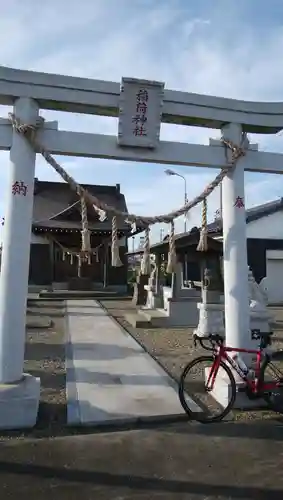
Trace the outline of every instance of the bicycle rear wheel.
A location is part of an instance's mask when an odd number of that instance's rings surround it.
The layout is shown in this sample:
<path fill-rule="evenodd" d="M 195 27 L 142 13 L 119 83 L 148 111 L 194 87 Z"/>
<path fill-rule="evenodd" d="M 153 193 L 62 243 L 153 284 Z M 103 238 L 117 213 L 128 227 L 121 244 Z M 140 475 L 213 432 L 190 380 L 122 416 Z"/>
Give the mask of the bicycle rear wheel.
<path fill-rule="evenodd" d="M 278 413 L 283 414 L 283 351 L 278 351 L 273 353 L 265 359 L 262 365 L 259 380 L 259 386 L 263 386 L 262 398 L 266 401 L 268 405 L 271 410 Z M 276 383 L 279 385 L 268 391 L 264 391 L 264 385 L 269 383 Z"/>
<path fill-rule="evenodd" d="M 230 385 L 230 391 L 227 390 L 228 397 L 223 406 L 213 398 L 213 393 L 208 391 L 206 387 L 206 378 L 214 361 L 214 357 L 212 356 L 202 356 L 195 359 L 186 366 L 181 376 L 179 386 L 179 398 L 182 405 L 189 417 L 201 423 L 211 423 L 221 421 L 230 411 L 234 404 L 236 396 L 236 385 L 234 377 L 230 369 L 221 361 L 220 366 L 216 379 L 220 376 L 220 371 L 224 372 L 225 378 Z"/>

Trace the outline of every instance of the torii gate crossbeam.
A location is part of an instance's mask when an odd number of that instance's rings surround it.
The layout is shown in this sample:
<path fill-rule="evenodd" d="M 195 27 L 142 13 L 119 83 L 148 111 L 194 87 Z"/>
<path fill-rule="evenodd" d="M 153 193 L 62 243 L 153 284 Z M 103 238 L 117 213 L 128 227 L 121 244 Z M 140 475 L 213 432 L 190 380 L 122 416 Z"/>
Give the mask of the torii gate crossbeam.
<path fill-rule="evenodd" d="M 211 141 L 211 145 L 203 145 L 166 141 L 160 141 L 158 150 L 145 150 L 122 148 L 118 146 L 116 136 L 97 134 L 63 131 L 56 129 L 56 122 L 47 122 L 42 130 L 39 130 L 38 135 L 39 142 L 52 154 L 90 158 L 99 158 L 123 161 L 132 161 L 144 163 L 172 164 L 186 166 L 197 166 L 211 168 L 224 168 L 227 163 L 223 147 L 218 144 L 219 141 Z M 283 174 L 283 154 L 258 151 L 250 145 L 245 161 L 245 171 L 278 174 Z M 0 150 L 9 151 L 12 145 L 12 129 L 8 120 L 0 119 Z"/>

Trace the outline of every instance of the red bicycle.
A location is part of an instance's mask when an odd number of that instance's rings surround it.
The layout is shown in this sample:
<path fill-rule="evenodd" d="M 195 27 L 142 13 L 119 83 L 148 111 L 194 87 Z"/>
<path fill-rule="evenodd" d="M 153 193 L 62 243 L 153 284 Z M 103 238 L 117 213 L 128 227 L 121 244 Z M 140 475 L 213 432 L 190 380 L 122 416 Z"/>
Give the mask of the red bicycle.
<path fill-rule="evenodd" d="M 191 361 L 184 369 L 180 379 L 179 390 L 179 396 L 181 404 L 188 415 L 195 420 L 202 423 L 219 422 L 228 414 L 233 407 L 238 393 L 243 393 L 250 399 L 263 399 L 274 412 L 283 413 L 283 351 L 277 351 L 271 352 L 268 348 L 271 344 L 272 332 L 263 333 L 253 329 L 251 338 L 259 340 L 259 346 L 258 350 L 237 349 L 225 346 L 223 338 L 218 335 L 210 335 L 204 338 L 194 335 L 195 346 L 199 343 L 205 349 L 214 352 L 208 356 L 201 356 Z M 254 366 L 249 370 L 239 353 L 252 354 L 254 358 Z M 237 389 L 235 378 L 232 372 L 231 367 L 239 375 L 241 382 Z M 217 377 L 217 383 L 217 399 L 213 396 Z M 208 397 L 208 403 L 203 401 L 203 396 Z M 206 366 L 201 373 L 201 365 Z M 210 347 L 204 343 L 208 341 L 210 342 Z M 190 375 L 193 380 L 186 381 Z"/>

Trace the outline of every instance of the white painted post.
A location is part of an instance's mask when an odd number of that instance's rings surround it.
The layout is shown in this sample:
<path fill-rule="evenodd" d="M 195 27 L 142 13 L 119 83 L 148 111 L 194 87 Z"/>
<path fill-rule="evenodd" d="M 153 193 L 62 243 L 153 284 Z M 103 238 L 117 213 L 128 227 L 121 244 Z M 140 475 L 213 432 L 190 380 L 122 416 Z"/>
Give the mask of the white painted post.
<path fill-rule="evenodd" d="M 248 284 L 247 250 L 246 237 L 246 221 L 245 204 L 244 181 L 244 171 L 245 157 L 238 159 L 235 169 L 223 179 L 222 194 L 223 218 L 223 249 L 224 271 L 225 316 L 226 345 L 238 348 L 244 348 L 250 345 L 249 289 Z M 240 125 L 236 124 L 230 124 L 222 128 L 223 136 L 231 141 L 235 144 L 240 145 L 242 129 Z"/>
<path fill-rule="evenodd" d="M 35 166 L 36 155 L 25 139 L 13 130 L 12 146 L 10 152 L 10 166 L 8 190 L 7 194 L 0 282 L 0 383 L 6 383 L 17 382 L 22 378 L 23 372 L 25 337 L 26 304 L 28 285 L 29 263 L 33 201 Z M 26 123 L 35 124 L 39 109 L 36 102 L 28 98 L 20 98 L 15 102 L 14 111 L 16 116 Z M 12 186 L 19 182 L 19 192 L 13 193 Z"/>

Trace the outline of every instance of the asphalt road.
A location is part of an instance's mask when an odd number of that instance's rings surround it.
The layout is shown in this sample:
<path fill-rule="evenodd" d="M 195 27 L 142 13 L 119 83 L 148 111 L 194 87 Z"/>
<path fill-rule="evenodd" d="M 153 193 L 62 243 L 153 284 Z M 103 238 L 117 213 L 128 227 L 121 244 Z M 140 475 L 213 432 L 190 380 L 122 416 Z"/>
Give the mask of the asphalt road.
<path fill-rule="evenodd" d="M 123 431 L 117 431 L 43 439 L 14 439 L 0 443 L 0 498 L 9 500 L 37 498 L 41 500 L 71 500 L 75 499 L 118 500 L 160 499 L 165 500 L 198 500 L 259 499 L 278 500 L 283 498 L 283 424 L 274 422 L 272 427 L 266 423 L 243 423 L 235 421 L 207 426 L 188 422 Z"/>

